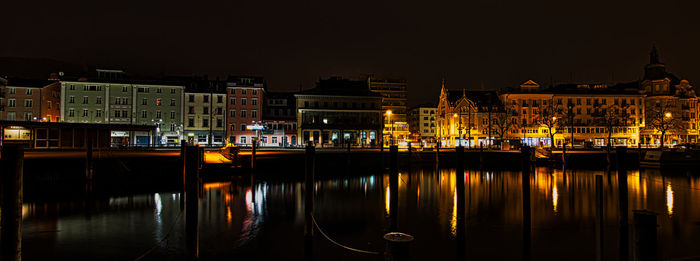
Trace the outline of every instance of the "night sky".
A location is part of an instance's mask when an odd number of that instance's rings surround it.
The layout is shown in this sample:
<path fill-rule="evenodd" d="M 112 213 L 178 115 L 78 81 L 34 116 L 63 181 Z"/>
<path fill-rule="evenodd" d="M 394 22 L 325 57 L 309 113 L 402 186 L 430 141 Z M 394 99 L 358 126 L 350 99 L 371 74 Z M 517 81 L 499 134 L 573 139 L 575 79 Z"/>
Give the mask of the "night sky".
<path fill-rule="evenodd" d="M 272 90 L 298 90 L 300 84 L 309 89 L 319 77 L 340 76 L 360 79 L 368 73 L 387 78 L 406 78 L 409 82 L 409 103 L 437 102 L 442 75 L 446 75 L 450 88 L 490 89 L 514 86 L 531 78 L 541 83 L 579 81 L 632 81 L 640 78 L 652 44 L 658 46 L 661 59 L 673 73 L 696 84 L 700 81 L 700 3 L 696 1 L 532 1 L 519 0 L 459 1 L 343 1 L 329 0 L 273 1 L 256 0 L 250 1 L 131 1 L 61 1 L 5 0 L 0 5 L 0 57 L 25 57 L 48 58 L 106 68 L 120 68 L 145 75 L 180 74 L 206 74 L 210 76 L 237 74 L 265 75 Z"/>

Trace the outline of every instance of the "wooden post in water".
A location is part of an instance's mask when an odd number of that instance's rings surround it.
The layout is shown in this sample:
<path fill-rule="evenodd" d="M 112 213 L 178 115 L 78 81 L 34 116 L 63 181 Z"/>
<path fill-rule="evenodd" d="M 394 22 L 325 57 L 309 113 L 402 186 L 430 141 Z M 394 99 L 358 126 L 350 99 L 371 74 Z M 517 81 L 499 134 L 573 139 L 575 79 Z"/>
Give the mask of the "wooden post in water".
<path fill-rule="evenodd" d="M 521 178 L 522 188 L 522 197 L 523 219 L 523 248 L 522 250 L 523 260 L 531 260 L 531 210 L 530 187 L 530 173 L 531 165 L 530 156 L 531 152 L 529 146 L 526 145 L 521 148 L 522 172 Z"/>
<path fill-rule="evenodd" d="M 562 164 L 563 168 L 566 168 L 567 161 L 566 154 L 566 143 L 563 143 L 562 146 Z"/>
<path fill-rule="evenodd" d="M 252 139 L 252 146 L 251 163 L 251 171 L 254 172 L 256 167 L 256 156 L 257 140 L 254 136 Z"/>
<path fill-rule="evenodd" d="M 641 147 L 641 143 L 637 142 L 638 148 L 638 164 L 642 165 L 641 164 L 641 162 L 642 162 L 644 158 L 644 154 Z"/>
<path fill-rule="evenodd" d="M 657 239 L 657 214 L 646 210 L 634 210 L 634 218 L 635 252 L 634 260 L 639 261 L 659 261 Z"/>
<path fill-rule="evenodd" d="M 186 238 L 185 241 L 186 247 L 185 252 L 188 260 L 197 260 L 199 256 L 199 215 L 199 186 L 200 181 L 199 177 L 200 159 L 201 161 L 200 154 L 202 149 L 198 146 L 189 146 L 185 149 L 186 155 L 185 172 L 186 183 L 185 202 L 185 234 Z"/>
<path fill-rule="evenodd" d="M 14 145 L 4 144 L 2 147 L 0 163 L 2 186 L 2 207 L 0 224 L 2 228 L 0 233 L 0 241 L 2 244 L 2 260 L 13 261 L 17 261 L 21 260 L 22 244 L 22 207 L 24 148 L 20 145 Z"/>
<path fill-rule="evenodd" d="M 390 214 L 390 231 L 396 231 L 398 227 L 397 223 L 398 211 L 398 189 L 399 185 L 398 168 L 398 145 L 390 145 L 390 171 L 389 175 L 390 187 Z"/>
<path fill-rule="evenodd" d="M 620 214 L 619 249 L 619 257 L 621 261 L 629 261 L 629 246 L 628 201 L 628 192 L 627 175 L 624 162 L 626 150 L 626 147 L 616 147 L 617 166 L 618 188 Z"/>
<path fill-rule="evenodd" d="M 413 236 L 404 233 L 396 232 L 391 232 L 384 235 L 383 238 L 387 241 L 387 245 L 385 255 L 385 261 L 409 261 L 409 244 L 414 240 Z"/>
<path fill-rule="evenodd" d="M 86 133 L 86 150 L 85 171 L 85 177 L 88 182 L 92 181 L 93 175 L 93 146 L 91 136 Z"/>
<path fill-rule="evenodd" d="M 457 252 L 456 256 L 458 261 L 466 260 L 466 255 L 465 251 L 466 245 L 466 226 L 464 218 L 465 214 L 465 169 L 464 147 L 460 146 L 455 148 L 456 152 L 456 213 L 456 248 Z"/>
<path fill-rule="evenodd" d="M 439 140 L 437 143 L 436 141 L 435 150 L 435 160 L 436 170 L 439 163 L 439 159 L 440 145 Z"/>
<path fill-rule="evenodd" d="M 314 205 L 313 194 L 314 196 L 315 156 L 315 147 L 309 143 L 306 148 L 305 157 L 305 188 L 304 192 L 305 200 L 305 209 L 304 207 L 305 215 L 304 240 L 304 256 L 307 261 L 313 259 L 313 246 L 312 248 L 314 226 L 312 218 Z"/>
<path fill-rule="evenodd" d="M 603 180 L 602 175 L 595 175 L 596 195 L 596 220 L 595 224 L 596 232 L 596 261 L 603 261 L 604 239 L 604 235 L 603 228 L 604 223 L 604 218 L 603 195 Z"/>

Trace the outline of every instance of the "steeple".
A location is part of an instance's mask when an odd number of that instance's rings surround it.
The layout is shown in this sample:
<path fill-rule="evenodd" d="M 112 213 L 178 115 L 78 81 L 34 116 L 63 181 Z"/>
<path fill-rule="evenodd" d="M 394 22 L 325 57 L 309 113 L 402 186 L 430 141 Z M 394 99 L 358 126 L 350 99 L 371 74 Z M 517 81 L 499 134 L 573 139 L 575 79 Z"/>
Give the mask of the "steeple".
<path fill-rule="evenodd" d="M 654 44 L 650 53 L 650 64 L 660 64 L 657 48 L 656 48 Z"/>

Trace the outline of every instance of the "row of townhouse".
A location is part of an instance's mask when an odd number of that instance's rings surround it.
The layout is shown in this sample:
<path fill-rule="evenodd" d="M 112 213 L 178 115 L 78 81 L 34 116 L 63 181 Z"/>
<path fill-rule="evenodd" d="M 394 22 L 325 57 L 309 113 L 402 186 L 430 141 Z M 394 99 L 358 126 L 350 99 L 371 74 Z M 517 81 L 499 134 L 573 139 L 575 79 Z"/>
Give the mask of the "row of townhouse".
<path fill-rule="evenodd" d="M 495 140 L 517 140 L 531 146 L 560 146 L 567 144 L 586 146 L 628 145 L 661 146 L 669 144 L 697 143 L 700 128 L 698 99 L 693 88 L 687 80 L 682 80 L 667 72 L 664 64 L 659 61 L 657 52 L 654 47 L 650 55 L 650 63 L 645 66 L 643 80 L 611 85 L 600 83 L 561 84 L 544 87 L 531 80 L 525 82 L 517 88 L 486 92 L 473 92 L 448 90 L 443 82 L 438 109 L 438 132 L 436 136 L 444 146 L 490 144 Z"/>

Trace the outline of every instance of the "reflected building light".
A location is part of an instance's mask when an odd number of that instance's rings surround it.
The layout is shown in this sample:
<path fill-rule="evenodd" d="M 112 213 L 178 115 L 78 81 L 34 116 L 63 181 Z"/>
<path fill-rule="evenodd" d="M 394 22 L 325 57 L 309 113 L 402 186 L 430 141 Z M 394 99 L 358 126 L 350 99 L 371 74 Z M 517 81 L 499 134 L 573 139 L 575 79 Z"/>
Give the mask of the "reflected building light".
<path fill-rule="evenodd" d="M 553 209 L 554 213 L 558 213 L 558 190 L 557 185 L 556 176 L 554 173 L 552 176 L 552 185 L 553 183 L 552 189 L 552 193 Z"/>
<path fill-rule="evenodd" d="M 176 200 L 176 195 L 178 195 L 174 193 L 170 196 L 172 196 L 172 200 Z"/>
<path fill-rule="evenodd" d="M 374 187 L 375 179 L 375 177 L 374 176 L 370 176 L 369 183 L 370 181 L 370 186 L 373 187 Z"/>
<path fill-rule="evenodd" d="M 159 217 L 160 216 L 162 209 L 162 204 L 161 197 L 159 193 L 156 193 L 154 196 L 154 201 L 156 213 Z"/>
<path fill-rule="evenodd" d="M 453 200 L 453 206 L 452 213 L 450 221 L 450 226 L 451 232 L 450 232 L 453 237 L 456 237 L 456 233 L 457 217 L 457 195 L 458 194 L 454 193 Z"/>
<path fill-rule="evenodd" d="M 230 223 L 232 222 L 232 218 L 231 209 L 229 205 L 227 208 L 227 222 Z"/>
<path fill-rule="evenodd" d="M 673 207 L 674 201 L 673 203 L 674 197 L 674 196 L 671 184 L 669 183 L 666 188 L 666 202 L 668 214 L 670 216 L 674 215 L 673 214 Z"/>
<path fill-rule="evenodd" d="M 386 186 L 385 199 L 385 207 L 386 215 L 389 215 L 390 213 L 390 189 L 389 185 Z"/>

